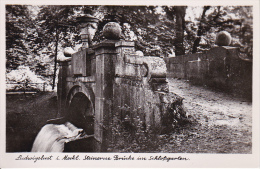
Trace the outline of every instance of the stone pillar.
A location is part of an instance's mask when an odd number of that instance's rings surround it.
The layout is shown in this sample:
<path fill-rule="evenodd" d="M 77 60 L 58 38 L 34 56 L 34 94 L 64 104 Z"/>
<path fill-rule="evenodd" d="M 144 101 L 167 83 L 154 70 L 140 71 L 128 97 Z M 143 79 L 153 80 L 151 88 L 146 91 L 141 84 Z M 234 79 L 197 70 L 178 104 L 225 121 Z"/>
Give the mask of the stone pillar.
<path fill-rule="evenodd" d="M 59 64 L 59 71 L 57 89 L 58 105 L 58 117 L 62 117 L 65 116 L 66 100 L 66 92 L 67 94 L 66 87 L 66 82 L 68 67 L 68 61 L 70 60 L 65 60 L 67 61 L 60 61 Z"/>
<path fill-rule="evenodd" d="M 124 68 L 125 63 L 124 58 L 125 53 L 126 54 L 130 54 L 134 52 L 135 52 L 135 47 L 133 46 L 135 46 L 134 42 L 124 41 L 120 41 L 115 44 L 116 50 L 118 54 L 117 55 L 115 69 L 115 75 L 119 77 L 121 77 L 127 74 L 127 73 L 123 71 L 127 70 Z"/>
<path fill-rule="evenodd" d="M 95 97 L 95 121 L 94 128 L 95 138 L 97 142 L 96 151 L 102 151 L 102 152 L 106 151 L 107 146 L 108 142 L 109 130 L 108 131 L 110 119 L 112 121 L 112 115 L 111 108 L 112 110 L 113 88 L 114 72 L 113 58 L 115 58 L 117 53 L 115 47 L 116 40 L 106 40 L 95 46 L 96 64 L 96 73 L 95 78 L 96 82 Z"/>

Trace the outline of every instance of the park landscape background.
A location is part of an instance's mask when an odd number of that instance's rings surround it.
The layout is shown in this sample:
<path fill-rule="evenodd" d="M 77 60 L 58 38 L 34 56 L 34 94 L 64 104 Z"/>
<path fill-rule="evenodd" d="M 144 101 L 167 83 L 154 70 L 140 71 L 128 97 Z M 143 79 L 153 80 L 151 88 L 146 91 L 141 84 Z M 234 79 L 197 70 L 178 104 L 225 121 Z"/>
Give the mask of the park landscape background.
<path fill-rule="evenodd" d="M 91 14 L 100 20 L 93 44 L 103 40 L 102 31 L 103 26 L 108 22 L 117 22 L 122 26 L 123 32 L 122 38 L 135 41 L 137 50 L 141 50 L 145 56 L 152 56 L 171 57 L 193 53 L 200 53 L 208 50 L 214 46 L 215 37 L 217 32 L 225 30 L 231 34 L 232 38 L 232 46 L 240 47 L 240 51 L 241 55 L 252 60 L 253 36 L 253 21 L 252 6 L 79 6 L 45 5 L 41 6 L 23 5 L 6 5 L 6 82 L 9 83 L 47 83 L 46 89 L 51 91 L 54 80 L 52 75 L 57 74 L 55 67 L 55 58 L 60 59 L 64 58 L 63 51 L 64 47 L 72 47 L 75 51 L 79 47 L 80 41 L 79 33 L 75 21 L 76 16 L 83 13 Z M 7 90 L 18 89 L 22 85 L 7 85 Z M 31 84 L 31 88 L 34 88 Z"/>

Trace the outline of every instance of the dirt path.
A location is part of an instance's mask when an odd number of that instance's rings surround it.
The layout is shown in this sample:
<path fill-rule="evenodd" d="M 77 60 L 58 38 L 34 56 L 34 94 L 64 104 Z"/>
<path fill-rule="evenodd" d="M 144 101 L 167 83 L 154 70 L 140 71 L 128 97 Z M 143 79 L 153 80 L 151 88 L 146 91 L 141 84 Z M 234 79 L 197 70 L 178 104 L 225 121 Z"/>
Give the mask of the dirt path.
<path fill-rule="evenodd" d="M 187 115 L 191 115 L 198 123 L 185 128 L 181 129 L 177 133 L 173 134 L 168 138 L 169 143 L 161 149 L 166 152 L 186 152 L 193 153 L 197 152 L 210 153 L 251 153 L 252 145 L 251 141 L 252 139 L 252 102 L 239 98 L 235 98 L 227 94 L 202 87 L 192 85 L 184 80 L 168 79 L 170 90 L 184 98 L 183 104 L 187 111 Z"/>
<path fill-rule="evenodd" d="M 190 85 L 189 83 L 182 80 L 173 79 L 169 79 L 170 90 L 179 95 L 184 97 L 184 106 L 188 109 L 188 113 L 192 115 L 198 119 L 202 123 L 206 125 L 226 125 L 247 130 L 249 130 L 252 126 L 252 103 L 247 101 L 240 98 L 235 98 L 227 94 L 221 92 L 217 92 L 212 90 L 197 86 Z"/>

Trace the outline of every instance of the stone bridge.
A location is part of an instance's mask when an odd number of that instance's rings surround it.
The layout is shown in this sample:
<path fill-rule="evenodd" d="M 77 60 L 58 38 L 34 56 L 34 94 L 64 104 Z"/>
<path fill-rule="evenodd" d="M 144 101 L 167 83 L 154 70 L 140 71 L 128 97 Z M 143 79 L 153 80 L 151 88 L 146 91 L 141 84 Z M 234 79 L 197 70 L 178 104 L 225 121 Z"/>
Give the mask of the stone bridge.
<path fill-rule="evenodd" d="M 169 91 L 165 75 L 180 78 L 185 78 L 195 83 L 199 83 L 205 85 L 219 86 L 228 89 L 236 88 L 243 93 L 250 93 L 252 85 L 252 62 L 241 59 L 238 53 L 238 48 L 228 47 L 231 41 L 228 34 L 224 33 L 225 40 L 227 36 L 228 42 L 218 44 L 222 47 L 214 48 L 205 53 L 187 55 L 164 59 L 157 57 L 143 56 L 142 52 L 136 51 L 134 42 L 122 40 L 120 36 L 122 34 L 120 26 L 116 23 L 108 23 L 103 30 L 103 35 L 107 39 L 95 45 L 91 45 L 91 40 L 93 36 L 90 29 L 96 27 L 97 21 L 95 18 L 87 16 L 78 18 L 81 25 L 81 34 L 83 45 L 77 52 L 68 53 L 68 52 L 63 53 L 69 58 L 59 62 L 58 97 L 58 103 L 59 117 L 64 120 L 70 121 L 78 127 L 83 129 L 89 135 L 93 135 L 92 139 L 75 142 L 72 151 L 107 151 L 108 146 L 113 137 L 113 126 L 120 124 L 130 132 L 135 132 L 138 127 L 145 131 L 152 131 L 156 133 L 160 133 L 164 132 L 168 129 L 187 121 L 187 117 L 182 107 L 182 98 L 175 94 Z M 217 38 L 223 35 L 221 32 Z"/>
<path fill-rule="evenodd" d="M 246 57 L 240 53 L 238 47 L 224 46 L 218 46 L 211 49 L 203 53 L 190 54 L 167 58 L 164 59 L 167 65 L 167 77 L 180 78 L 189 80 L 192 84 L 207 86 L 222 90 L 237 96 L 252 99 L 252 60 Z"/>
<path fill-rule="evenodd" d="M 126 41 L 116 38 L 116 33 L 112 37 L 109 28 L 103 31 L 110 36 L 105 36 L 107 39 L 96 45 L 81 49 L 75 53 L 68 54 L 69 58 L 59 62 L 58 97 L 59 116 L 63 117 L 77 126 L 84 129 L 88 135 L 95 135 L 90 145 L 94 147 L 91 151 L 107 151 L 107 146 L 111 138 L 113 125 L 117 119 L 125 126 L 131 128 L 135 128 L 137 123 L 142 126 L 143 130 L 152 130 L 161 133 L 168 127 L 182 121 L 186 116 L 184 111 L 182 111 L 182 98 L 173 93 L 169 92 L 166 80 L 166 64 L 162 58 L 145 56 L 135 51 L 135 43 L 130 41 Z"/>

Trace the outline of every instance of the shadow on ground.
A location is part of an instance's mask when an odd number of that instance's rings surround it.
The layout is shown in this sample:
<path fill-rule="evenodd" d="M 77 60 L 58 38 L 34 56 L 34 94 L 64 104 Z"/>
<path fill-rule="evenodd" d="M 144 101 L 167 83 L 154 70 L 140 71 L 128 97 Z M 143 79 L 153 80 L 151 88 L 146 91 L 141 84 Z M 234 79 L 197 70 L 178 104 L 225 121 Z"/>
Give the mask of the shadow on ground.
<path fill-rule="evenodd" d="M 57 111 L 57 98 L 55 92 L 44 92 L 46 93 L 26 94 L 27 95 L 21 94 L 16 94 L 6 95 L 6 152 L 30 152 L 32 147 L 33 142 L 39 131 L 40 131 L 41 127 L 45 125 L 47 120 L 56 117 Z"/>

